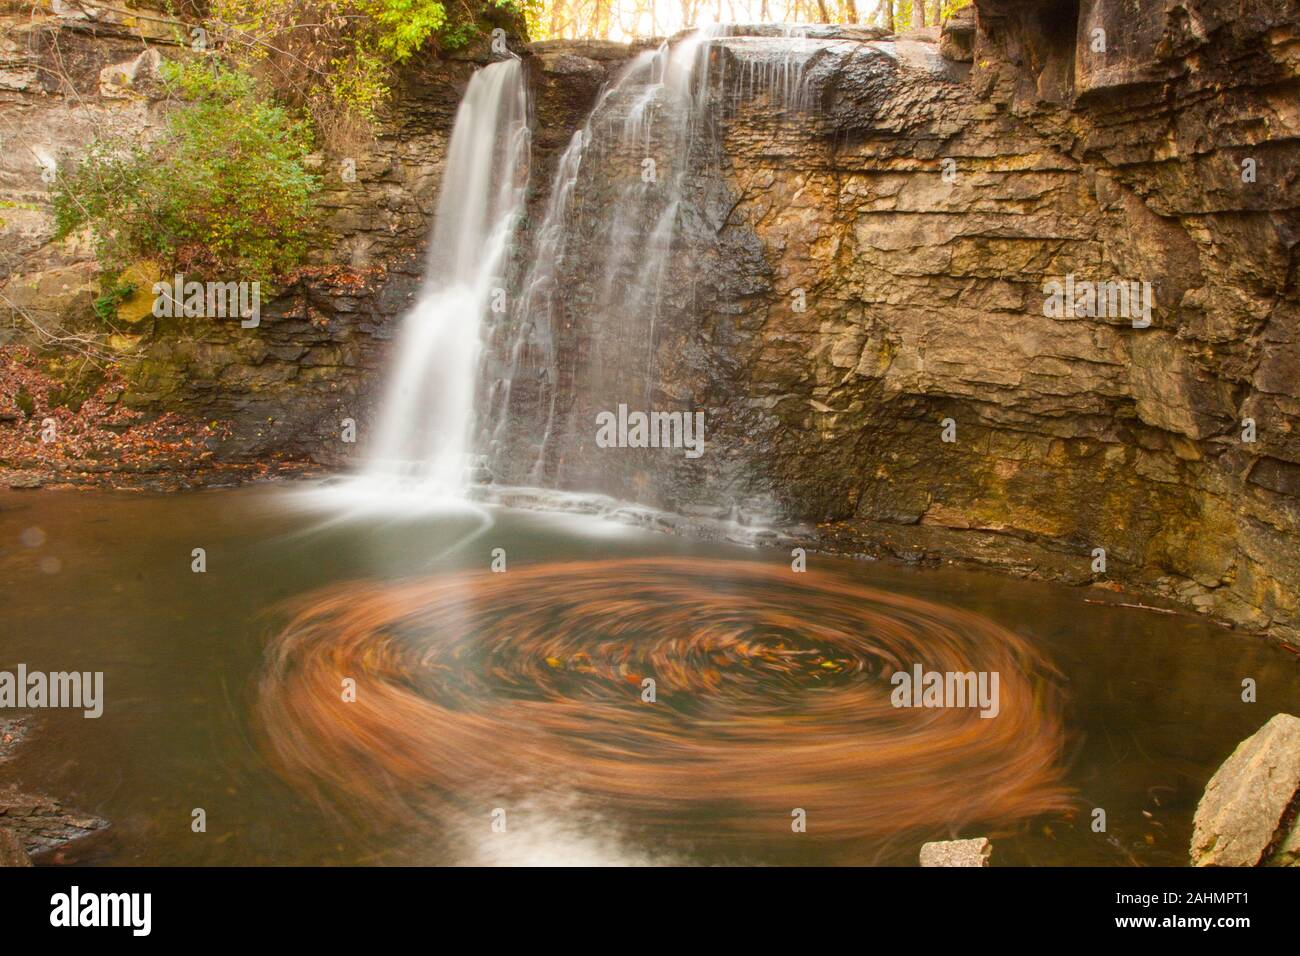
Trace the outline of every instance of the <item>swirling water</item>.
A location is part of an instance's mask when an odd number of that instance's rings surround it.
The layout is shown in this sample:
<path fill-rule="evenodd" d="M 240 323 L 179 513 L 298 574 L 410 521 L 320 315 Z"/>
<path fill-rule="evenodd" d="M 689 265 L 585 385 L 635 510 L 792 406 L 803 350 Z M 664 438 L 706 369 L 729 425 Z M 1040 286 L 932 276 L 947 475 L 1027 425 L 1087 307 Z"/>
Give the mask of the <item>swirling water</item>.
<path fill-rule="evenodd" d="M 39 731 L 0 775 L 114 822 L 114 839 L 87 863 L 914 863 L 921 839 L 995 833 L 995 864 L 1184 864 L 1195 802 L 1219 762 L 1273 713 L 1300 709 L 1297 658 L 1256 636 L 1234 633 L 1201 618 L 1087 604 L 1113 595 L 948 568 L 924 570 L 811 555 L 807 575 L 792 573 L 788 549 L 749 548 L 626 527 L 598 518 L 483 506 L 420 516 L 337 516 L 297 508 L 283 487 L 160 496 L 72 492 L 0 493 L 0 597 L 6 609 L 5 666 L 105 671 L 105 714 L 97 721 L 64 711 L 38 712 Z M 881 673 L 914 657 L 928 667 L 996 667 L 1003 676 L 1001 714 L 987 721 L 967 712 L 893 711 Z M 1241 702 L 1242 678 L 1257 680 L 1259 704 Z M 1107 809 L 1108 833 L 1091 832 L 1093 807 Z M 207 810 L 208 833 L 190 831 L 193 807 Z M 191 572 L 191 549 L 207 548 L 207 572 Z M 357 680 L 357 703 L 341 700 L 343 675 Z M 792 809 L 807 810 L 807 833 L 790 830 Z M 657 680 L 657 702 L 642 701 L 644 678 Z M 507 572 L 490 571 L 494 548 L 504 550 Z M 492 829 L 495 809 L 505 810 L 506 832 Z"/>

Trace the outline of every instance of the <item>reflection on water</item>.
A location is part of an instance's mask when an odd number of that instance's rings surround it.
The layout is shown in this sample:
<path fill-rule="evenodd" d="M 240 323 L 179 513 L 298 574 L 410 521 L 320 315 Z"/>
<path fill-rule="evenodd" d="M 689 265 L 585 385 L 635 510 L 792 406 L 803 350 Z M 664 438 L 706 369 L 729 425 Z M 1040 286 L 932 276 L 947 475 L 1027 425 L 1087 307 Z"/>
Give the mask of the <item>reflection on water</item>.
<path fill-rule="evenodd" d="M 106 713 L 96 722 L 65 712 L 41 712 L 39 734 L 0 774 L 114 821 L 116 837 L 98 863 L 913 862 L 921 838 L 998 833 L 994 864 L 1184 864 L 1194 803 L 1219 761 L 1276 711 L 1300 711 L 1296 659 L 1264 641 L 1193 618 L 1085 605 L 1089 592 L 952 569 L 924 571 L 811 556 L 808 574 L 792 574 L 787 551 L 737 548 L 551 515 L 500 510 L 433 515 L 412 522 L 374 515 L 336 523 L 284 507 L 285 489 L 258 488 L 163 497 L 59 492 L 0 494 L 0 668 L 104 670 Z M 973 711 L 892 709 L 886 673 L 915 661 L 933 670 L 999 670 L 1002 713 L 984 721 Z M 1258 681 L 1260 704 L 1239 701 L 1242 677 Z M 1108 833 L 1091 833 L 1090 808 L 1107 809 Z M 791 833 L 790 810 L 807 809 L 807 833 Z M 190 572 L 192 548 L 207 549 L 207 573 Z M 507 573 L 487 571 L 495 547 L 507 551 Z M 341 702 L 342 676 L 357 680 L 357 702 Z M 208 833 L 190 831 L 195 807 L 206 809 Z M 655 679 L 657 702 L 641 702 L 643 679 Z M 492 809 L 506 809 L 506 833 L 492 831 Z"/>

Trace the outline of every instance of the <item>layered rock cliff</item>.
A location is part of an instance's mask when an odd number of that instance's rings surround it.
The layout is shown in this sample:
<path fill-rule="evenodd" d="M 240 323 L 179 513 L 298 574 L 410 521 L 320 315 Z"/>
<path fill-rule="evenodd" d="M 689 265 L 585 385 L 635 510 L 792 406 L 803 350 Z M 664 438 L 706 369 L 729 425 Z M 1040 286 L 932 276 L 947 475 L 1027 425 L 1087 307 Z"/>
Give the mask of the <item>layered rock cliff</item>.
<path fill-rule="evenodd" d="M 907 108 L 884 113 L 911 117 L 906 138 L 852 130 L 819 177 L 836 199 L 816 205 L 833 239 L 810 278 L 802 259 L 785 256 L 791 276 L 828 294 L 833 317 L 784 318 L 821 346 L 823 359 L 803 363 L 821 405 L 786 421 L 785 435 L 816 428 L 820 454 L 841 456 L 831 468 L 814 468 L 800 448 L 791 456 L 790 475 L 858 473 L 865 482 L 801 486 L 838 525 L 895 547 L 932 547 L 1077 577 L 1089 577 L 1091 549 L 1106 548 L 1109 575 L 1145 580 L 1229 618 L 1297 635 L 1297 414 L 1300 392 L 1296 268 L 1300 109 L 1296 4 L 1258 4 L 1239 12 L 1214 3 L 1152 3 L 1136 21 L 1131 4 L 979 3 L 972 76 L 947 98 L 930 85 Z M 1096 281 L 1124 278 L 1151 282 L 1155 303 L 1149 329 L 1120 318 L 1046 318 L 1043 282 L 1071 275 Z M 937 421 L 956 420 L 957 442 L 936 442 Z M 955 158 L 957 179 L 948 188 L 935 167 Z M 758 220 L 758 231 L 779 229 L 783 211 Z M 791 175 L 773 168 L 774 183 Z"/>

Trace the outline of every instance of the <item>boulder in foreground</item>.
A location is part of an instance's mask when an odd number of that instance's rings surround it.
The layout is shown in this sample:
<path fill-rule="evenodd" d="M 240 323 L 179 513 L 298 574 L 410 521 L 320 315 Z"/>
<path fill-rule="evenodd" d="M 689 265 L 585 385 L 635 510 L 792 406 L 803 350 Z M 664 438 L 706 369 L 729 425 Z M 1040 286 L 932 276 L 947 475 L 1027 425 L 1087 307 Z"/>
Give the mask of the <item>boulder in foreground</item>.
<path fill-rule="evenodd" d="M 1300 718 L 1287 714 L 1277 714 L 1254 734 L 1241 742 L 1208 783 L 1195 815 L 1191 851 L 1192 863 L 1197 866 L 1256 866 L 1291 842 L 1285 836 L 1292 826 L 1293 806 L 1300 788 Z"/>

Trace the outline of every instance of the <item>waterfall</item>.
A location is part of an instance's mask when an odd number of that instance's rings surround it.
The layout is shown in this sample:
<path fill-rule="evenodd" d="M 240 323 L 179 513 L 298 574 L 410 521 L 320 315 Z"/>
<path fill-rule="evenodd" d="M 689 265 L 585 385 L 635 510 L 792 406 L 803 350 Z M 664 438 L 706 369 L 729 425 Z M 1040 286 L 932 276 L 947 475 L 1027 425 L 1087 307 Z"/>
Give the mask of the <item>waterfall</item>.
<path fill-rule="evenodd" d="M 740 101 L 763 101 L 776 122 L 811 106 L 810 69 L 835 41 L 806 38 L 807 29 L 793 26 L 762 30 L 722 25 L 708 27 L 636 55 L 606 88 L 556 164 L 544 214 L 525 251 L 518 301 L 492 338 L 497 363 L 482 394 L 478 445 L 496 482 L 604 493 L 646 504 L 673 504 L 663 488 L 710 481 L 705 470 L 661 454 L 591 455 L 593 415 L 619 407 L 685 412 L 706 402 L 707 374 L 681 375 L 689 359 L 683 349 L 682 330 L 698 328 L 707 303 L 696 292 L 711 288 L 721 229 L 737 200 L 726 184 L 721 125 Z"/>
<path fill-rule="evenodd" d="M 713 26 L 637 54 L 605 89 L 554 165 L 551 182 L 523 243 L 516 229 L 523 218 L 530 157 L 528 93 L 520 60 L 493 64 L 474 75 L 456 116 L 432 235 L 427 275 L 418 302 L 403 321 L 365 475 L 365 484 L 391 490 L 394 479 L 438 498 L 463 496 L 470 477 L 499 485 L 559 488 L 603 494 L 654 507 L 674 507 L 688 486 L 726 489 L 734 479 L 686 459 L 631 450 L 615 456 L 592 456 L 591 421 L 617 407 L 691 414 L 707 403 L 708 369 L 687 353 L 707 302 L 696 297 L 698 288 L 713 296 L 720 235 L 737 201 L 726 182 L 721 126 L 738 100 L 765 99 L 775 117 L 796 113 L 808 103 L 809 68 L 832 42 L 807 40 L 799 27 L 753 35 L 731 26 Z"/>
<path fill-rule="evenodd" d="M 671 289 L 668 274 L 676 256 L 691 256 L 692 249 L 681 241 L 680 219 L 687 208 L 691 184 L 689 154 L 709 121 L 709 42 L 727 33 L 727 27 L 711 27 L 639 54 L 601 94 L 587 121 L 560 158 L 524 278 L 501 381 L 488 394 L 484 444 L 500 478 L 504 459 L 518 457 L 520 443 L 532 447 L 532 467 L 511 477 L 540 486 L 553 481 L 545 459 L 560 439 L 556 405 L 566 389 L 581 389 L 581 406 L 614 407 L 622 400 L 642 408 L 655 400 L 657 384 L 657 326 Z M 562 328 L 573 328 L 574 311 L 590 338 L 583 350 L 588 359 L 580 382 L 566 380 L 555 349 Z M 541 434 L 522 431 L 514 411 L 518 406 L 546 407 Z M 601 194 L 600 209 L 576 210 Z M 575 267 L 583 274 L 579 284 L 572 281 Z"/>
<path fill-rule="evenodd" d="M 394 361 L 365 475 L 367 480 L 417 480 L 439 494 L 454 494 L 465 485 L 470 463 L 470 431 L 485 315 L 505 299 L 504 277 L 511 240 L 523 211 L 530 150 L 527 88 L 519 59 L 492 64 L 474 74 L 457 112 L 449 144 L 429 250 L 427 272 L 418 301 L 402 321 L 395 346 Z"/>

